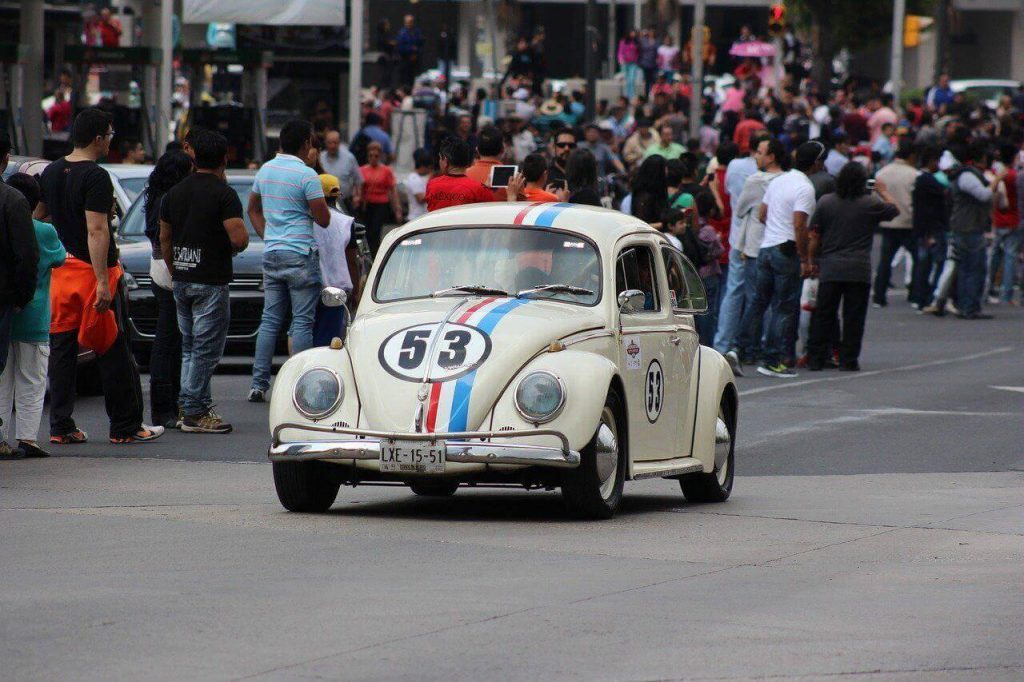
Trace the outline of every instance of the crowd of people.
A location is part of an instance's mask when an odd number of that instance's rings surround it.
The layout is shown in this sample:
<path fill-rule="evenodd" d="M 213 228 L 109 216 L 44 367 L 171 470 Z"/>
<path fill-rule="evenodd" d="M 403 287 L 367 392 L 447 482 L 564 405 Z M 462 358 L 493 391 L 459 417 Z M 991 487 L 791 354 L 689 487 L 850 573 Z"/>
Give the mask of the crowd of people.
<path fill-rule="evenodd" d="M 898 104 L 877 87 L 846 86 L 824 94 L 791 73 L 772 87 L 745 61 L 736 67 L 738 79 L 723 93 L 710 86 L 699 94 L 679 72 L 679 49 L 646 31 L 625 37 L 617 56 L 628 68 L 623 96 L 587 110 L 582 92 L 555 92 L 539 78 L 536 37 L 520 41 L 521 58 L 492 92 L 421 80 L 408 89 L 373 90 L 364 103 L 364 126 L 346 144 L 331 122 L 294 119 L 281 128 L 278 154 L 260 166 L 246 207 L 224 181 L 228 142 L 217 132 L 195 129 L 158 159 L 143 197 L 159 316 L 150 365 L 151 426 L 143 421 L 143 393 L 127 335 L 125 286 L 110 223 L 114 195 L 109 177 L 96 163 L 107 155 L 113 131 L 110 115 L 94 107 L 80 112 L 70 128 L 74 151 L 49 165 L 38 179 L 17 173 L 0 187 L 0 411 L 5 437 L 0 456 L 45 456 L 36 439 L 46 385 L 50 392 L 50 444 L 84 443 L 88 437 L 74 422 L 76 357 L 83 346 L 97 353 L 113 445 L 154 440 L 170 427 L 197 433 L 228 433 L 233 427 L 214 410 L 209 381 L 223 354 L 228 324 L 232 257 L 249 244 L 244 216 L 264 243 L 263 280 L 266 293 L 247 400 L 266 401 L 277 338 L 286 331 L 290 353 L 326 343 L 343 333 L 346 317 L 318 302 L 323 285 L 342 287 L 357 304 L 364 271 L 355 237 L 358 223 L 364 225 L 367 257 L 375 256 L 386 228 L 448 206 L 495 201 L 567 202 L 616 209 L 648 223 L 687 256 L 703 280 L 709 309 L 696 320 L 701 342 L 722 352 L 738 376 L 751 366 L 767 377 L 790 378 L 800 369 L 858 371 L 868 308 L 903 299 L 918 313 L 985 319 L 987 305 L 1017 305 L 1024 212 L 1024 91 L 1004 93 L 995 108 L 968 101 L 942 78 L 921 98 Z M 427 135 L 406 174 L 396 174 L 390 119 L 396 109 L 414 104 L 429 108 Z M 507 184 L 491 185 L 491 170 L 502 164 L 519 169 Z M 689 99 L 701 96 L 699 133 L 690 135 Z M 420 35 L 408 20 L 396 48 Z"/>

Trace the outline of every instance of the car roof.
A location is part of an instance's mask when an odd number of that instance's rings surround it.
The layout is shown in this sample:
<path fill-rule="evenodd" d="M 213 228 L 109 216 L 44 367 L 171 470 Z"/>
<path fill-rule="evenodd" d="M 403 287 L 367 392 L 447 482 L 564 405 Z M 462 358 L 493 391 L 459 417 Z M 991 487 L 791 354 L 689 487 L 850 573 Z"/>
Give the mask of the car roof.
<path fill-rule="evenodd" d="M 659 234 L 646 223 L 635 217 L 619 211 L 586 205 L 562 203 L 489 202 L 453 207 L 434 211 L 412 221 L 395 231 L 396 238 L 414 231 L 438 227 L 470 225 L 501 226 L 506 225 L 539 226 L 571 231 L 588 237 L 600 246 L 610 247 L 622 236 L 638 231 L 649 231 L 654 234 Z"/>
<path fill-rule="evenodd" d="M 950 87 L 954 90 L 982 87 L 995 87 L 1020 88 L 1020 81 L 1005 79 L 961 79 L 950 81 Z"/>
<path fill-rule="evenodd" d="M 154 166 L 150 164 L 101 164 L 101 167 L 108 171 L 112 175 L 118 178 L 130 178 L 147 177 L 152 173 Z"/>

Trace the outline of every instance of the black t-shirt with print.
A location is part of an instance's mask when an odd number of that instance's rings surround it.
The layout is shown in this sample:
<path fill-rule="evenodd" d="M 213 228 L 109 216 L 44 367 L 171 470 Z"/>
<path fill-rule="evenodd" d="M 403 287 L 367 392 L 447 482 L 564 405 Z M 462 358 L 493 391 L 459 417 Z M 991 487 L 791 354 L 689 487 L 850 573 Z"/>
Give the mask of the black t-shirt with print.
<path fill-rule="evenodd" d="M 237 193 L 220 178 L 210 173 L 195 173 L 174 186 L 164 197 L 161 204 L 160 219 L 172 226 L 173 259 L 172 278 L 176 281 L 215 285 L 229 284 L 233 276 L 231 243 L 224 225 L 225 220 L 242 217 L 242 206 Z"/>
<path fill-rule="evenodd" d="M 81 260 L 91 263 L 88 245 L 88 232 L 85 212 L 91 211 L 108 215 L 113 207 L 114 197 L 112 181 L 107 171 L 92 161 L 69 162 L 63 158 L 48 164 L 39 179 L 43 200 L 49 210 L 51 222 L 54 226 L 61 241 L 68 253 Z M 118 261 L 118 251 L 111 231 L 107 255 L 107 268 L 116 265 Z"/>

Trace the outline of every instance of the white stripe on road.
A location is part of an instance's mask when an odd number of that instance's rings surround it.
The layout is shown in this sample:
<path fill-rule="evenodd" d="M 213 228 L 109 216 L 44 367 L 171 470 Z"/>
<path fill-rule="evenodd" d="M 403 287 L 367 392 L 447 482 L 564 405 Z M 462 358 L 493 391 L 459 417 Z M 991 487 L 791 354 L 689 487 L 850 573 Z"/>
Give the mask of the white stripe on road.
<path fill-rule="evenodd" d="M 993 389 L 1007 391 L 1024 393 L 1024 386 L 989 386 Z"/>
<path fill-rule="evenodd" d="M 891 407 L 889 408 L 861 409 L 854 409 L 848 411 L 865 414 L 885 416 L 894 415 L 921 416 L 947 416 L 970 417 L 1017 417 L 1022 416 L 1017 412 L 990 412 L 970 411 L 948 410 L 926 410 Z"/>
<path fill-rule="evenodd" d="M 968 361 L 1012 351 L 1015 347 L 1001 347 L 987 351 L 955 358 L 950 358 L 891 368 L 859 372 L 845 373 L 839 376 L 793 381 L 779 378 L 774 380 L 780 382 L 776 385 L 767 386 L 740 391 L 739 395 L 744 396 L 795 387 L 827 382 L 836 382 L 892 373 L 908 371 Z"/>

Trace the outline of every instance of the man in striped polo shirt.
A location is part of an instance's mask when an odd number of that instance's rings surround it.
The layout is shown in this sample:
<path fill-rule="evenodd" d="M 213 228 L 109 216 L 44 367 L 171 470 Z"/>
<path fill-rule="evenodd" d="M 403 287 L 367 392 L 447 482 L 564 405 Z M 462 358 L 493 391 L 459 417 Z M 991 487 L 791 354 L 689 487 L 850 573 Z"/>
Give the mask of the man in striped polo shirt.
<path fill-rule="evenodd" d="M 248 397 L 249 402 L 264 402 L 270 385 L 271 365 L 277 336 L 284 325 L 290 305 L 292 318 L 288 331 L 290 352 L 299 352 L 312 346 L 314 318 L 321 285 L 321 276 L 313 229 L 328 227 L 330 216 L 318 175 L 302 160 L 308 158 L 312 143 L 313 131 L 310 122 L 292 118 L 280 131 L 280 152 L 257 171 L 248 206 L 248 214 L 255 230 L 264 240 L 263 272 L 265 292 L 263 315 L 258 332 L 251 387 Z"/>

